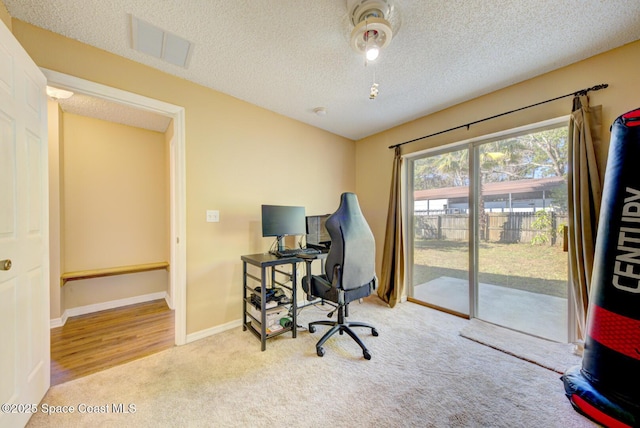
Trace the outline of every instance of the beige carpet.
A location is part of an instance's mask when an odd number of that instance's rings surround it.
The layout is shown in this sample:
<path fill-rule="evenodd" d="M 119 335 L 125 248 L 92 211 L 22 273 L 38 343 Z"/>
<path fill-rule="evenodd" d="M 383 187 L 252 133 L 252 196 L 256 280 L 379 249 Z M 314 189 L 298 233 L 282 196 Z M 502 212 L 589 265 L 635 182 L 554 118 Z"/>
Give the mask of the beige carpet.
<path fill-rule="evenodd" d="M 501 351 L 513 356 L 563 374 L 569 367 L 581 364 L 581 358 L 573 353 L 573 345 L 555 342 L 527 335 L 472 318 L 460 332 L 461 336 Z"/>
<path fill-rule="evenodd" d="M 404 303 L 391 310 L 375 296 L 360 304 L 351 304 L 351 319 L 373 322 L 381 336 L 373 337 L 365 330 L 361 335 L 374 357 L 369 361 L 364 360 L 360 349 L 347 335 L 336 336 L 325 345 L 326 354 L 322 359 L 315 354 L 315 343 L 324 330 L 315 333 L 301 332 L 296 340 L 284 335 L 269 341 L 265 352 L 260 352 L 259 340 L 238 328 L 99 373 L 51 388 L 40 405 L 74 406 L 75 414 L 36 414 L 29 423 L 31 427 L 372 427 L 587 427 L 595 426 L 572 409 L 557 373 L 463 338 L 459 334 L 469 321 L 410 303 Z M 324 318 L 327 313 L 315 308 L 305 308 L 300 315 L 301 323 Z M 101 414 L 78 413 L 80 404 L 105 407 L 109 412 Z M 113 413 L 113 405 L 134 406 L 135 413 Z"/>

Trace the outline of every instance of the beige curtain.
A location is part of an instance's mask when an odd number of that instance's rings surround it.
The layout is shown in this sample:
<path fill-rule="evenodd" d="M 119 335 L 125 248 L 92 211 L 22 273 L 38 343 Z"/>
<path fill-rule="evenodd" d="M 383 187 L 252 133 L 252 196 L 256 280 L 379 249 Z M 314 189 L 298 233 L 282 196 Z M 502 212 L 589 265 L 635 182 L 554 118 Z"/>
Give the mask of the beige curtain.
<path fill-rule="evenodd" d="M 401 180 L 401 166 L 402 162 L 401 149 L 398 145 L 395 149 L 395 156 L 393 164 L 391 186 L 384 245 L 380 287 L 378 289 L 378 293 L 379 297 L 393 307 L 400 301 L 402 295 L 404 283 L 404 247 L 402 231 Z"/>
<path fill-rule="evenodd" d="M 575 96 L 573 110 L 569 124 L 569 139 L 568 209 L 569 213 L 568 228 L 570 281 L 573 288 L 574 302 L 576 312 L 579 339 L 584 339 L 586 318 L 594 257 L 594 250 L 602 193 L 600 176 L 594 147 L 600 145 L 601 106 L 589 108 L 587 95 Z"/>

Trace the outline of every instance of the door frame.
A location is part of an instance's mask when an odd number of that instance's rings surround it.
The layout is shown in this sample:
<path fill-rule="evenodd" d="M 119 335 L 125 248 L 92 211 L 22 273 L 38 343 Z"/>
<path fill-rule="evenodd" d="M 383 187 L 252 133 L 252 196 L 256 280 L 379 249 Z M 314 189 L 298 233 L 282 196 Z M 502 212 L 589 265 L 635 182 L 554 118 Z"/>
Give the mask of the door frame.
<path fill-rule="evenodd" d="M 44 68 L 40 68 L 47 79 L 49 85 L 113 102 L 168 117 L 173 119 L 174 134 L 171 140 L 170 169 L 170 263 L 169 275 L 170 299 L 169 304 L 175 311 L 175 345 L 182 345 L 186 343 L 186 178 L 185 133 L 185 111 L 184 107 L 168 103 L 133 93 Z"/>
<path fill-rule="evenodd" d="M 471 138 L 403 155 L 403 169 L 402 176 L 405 183 L 403 210 L 405 214 L 405 224 L 409 225 L 404 230 L 405 253 L 407 256 L 405 260 L 405 284 L 411 299 L 414 293 L 413 278 L 414 202 L 414 181 L 413 177 L 414 161 L 423 157 L 436 155 L 465 148 L 469 150 L 469 215 L 470 219 L 469 230 L 470 241 L 469 246 L 469 313 L 467 318 L 477 318 L 478 312 L 478 281 L 477 277 L 478 247 L 477 233 L 478 215 L 477 208 L 480 185 L 475 175 L 479 168 L 477 153 L 480 146 L 491 141 L 499 140 L 517 134 L 523 134 L 543 128 L 569 123 L 569 114 L 550 119 Z M 568 293 L 567 315 L 568 319 L 568 343 L 574 342 L 577 338 L 576 314 L 574 305 L 571 303 L 573 298 L 573 291 L 569 284 L 570 278 L 567 283 Z"/>

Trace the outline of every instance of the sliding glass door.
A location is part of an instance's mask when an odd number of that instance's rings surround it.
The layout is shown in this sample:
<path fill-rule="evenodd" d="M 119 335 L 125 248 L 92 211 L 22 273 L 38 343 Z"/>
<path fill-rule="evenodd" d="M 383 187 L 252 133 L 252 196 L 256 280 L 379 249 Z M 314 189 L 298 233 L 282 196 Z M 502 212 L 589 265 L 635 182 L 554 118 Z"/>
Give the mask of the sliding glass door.
<path fill-rule="evenodd" d="M 409 160 L 412 193 L 408 196 L 413 209 L 410 215 L 412 228 L 411 253 L 412 300 L 460 315 L 473 317 L 540 337 L 563 342 L 568 340 L 567 255 L 563 250 L 562 231 L 567 222 L 567 127 L 563 123 L 467 143 L 452 151 L 429 153 Z"/>
<path fill-rule="evenodd" d="M 567 303 L 568 259 L 562 245 L 562 227 L 567 224 L 567 126 L 527 133 L 477 146 L 479 190 L 478 197 L 477 275 L 478 305 L 477 318 L 537 336 L 563 342 L 567 342 Z"/>
<path fill-rule="evenodd" d="M 469 315 L 469 149 L 465 148 L 421 158 L 413 162 L 413 176 L 415 201 L 413 216 L 413 297 L 428 305 L 461 315 Z"/>

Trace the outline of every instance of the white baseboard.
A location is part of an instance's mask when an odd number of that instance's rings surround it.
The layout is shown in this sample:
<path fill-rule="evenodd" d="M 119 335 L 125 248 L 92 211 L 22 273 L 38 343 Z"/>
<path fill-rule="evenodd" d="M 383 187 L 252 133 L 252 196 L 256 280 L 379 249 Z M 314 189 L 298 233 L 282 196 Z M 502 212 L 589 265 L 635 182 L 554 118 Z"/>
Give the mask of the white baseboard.
<path fill-rule="evenodd" d="M 190 343 L 219 333 L 223 332 L 242 325 L 242 320 L 241 319 L 232 321 L 225 324 L 210 328 L 206 329 L 193 333 L 187 335 L 186 339 L 186 343 Z"/>
<path fill-rule="evenodd" d="M 172 295 L 168 293 L 166 293 L 165 297 L 165 301 L 166 301 L 168 306 L 171 310 L 175 310 L 174 304 L 174 300 Z"/>
<path fill-rule="evenodd" d="M 153 293 L 116 300 L 94 304 L 66 309 L 60 318 L 50 319 L 50 328 L 54 328 L 63 326 L 69 317 L 77 316 L 130 305 L 140 303 L 156 300 L 163 299 L 167 300 L 167 292 L 161 292 Z"/>
<path fill-rule="evenodd" d="M 66 322 L 68 318 L 68 316 L 66 312 L 66 310 L 62 315 L 61 317 L 52 319 L 50 321 L 50 328 L 52 329 L 54 328 L 63 326 Z"/>

